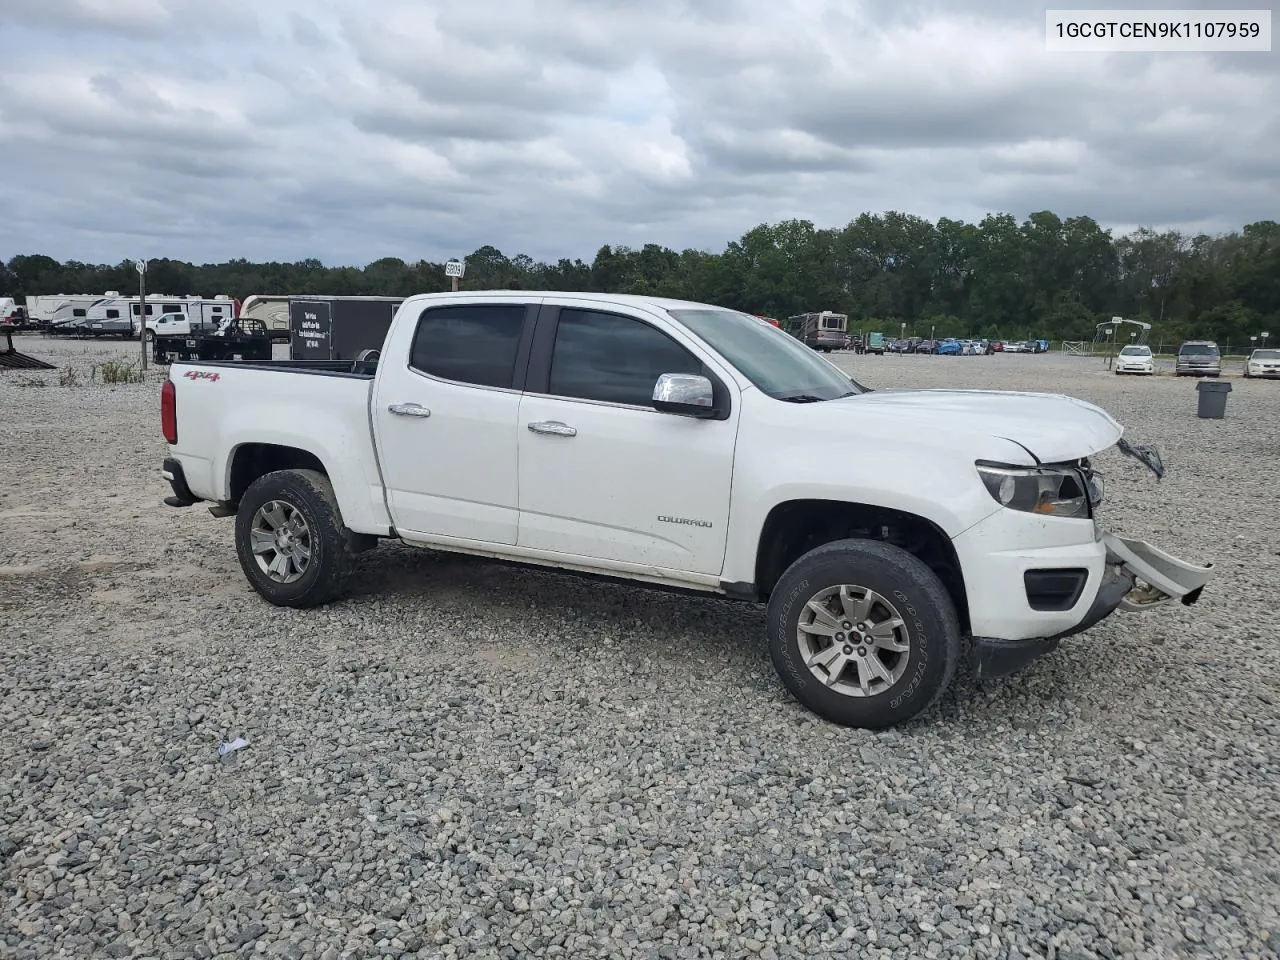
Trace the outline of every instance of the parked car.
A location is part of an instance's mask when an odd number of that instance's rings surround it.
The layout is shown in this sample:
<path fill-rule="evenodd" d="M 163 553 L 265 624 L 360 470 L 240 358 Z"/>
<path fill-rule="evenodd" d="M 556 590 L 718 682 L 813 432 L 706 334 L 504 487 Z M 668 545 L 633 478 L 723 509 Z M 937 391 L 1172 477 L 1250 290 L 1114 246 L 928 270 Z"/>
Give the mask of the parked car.
<path fill-rule="evenodd" d="M 907 340 L 903 339 L 895 339 L 889 344 L 888 349 L 891 352 L 902 354 L 909 352 L 909 344 Z"/>
<path fill-rule="evenodd" d="M 1125 374 L 1155 375 L 1154 358 L 1150 346 L 1130 344 L 1122 348 L 1116 358 L 1115 365 L 1115 371 L 1116 375 Z"/>
<path fill-rule="evenodd" d="M 952 339 L 948 339 L 941 342 L 938 347 L 937 352 L 940 355 L 960 355 L 963 350 L 962 346 L 959 341 Z"/>
<path fill-rule="evenodd" d="M 868 332 L 864 352 L 883 356 L 886 346 L 883 333 L 879 332 Z"/>
<path fill-rule="evenodd" d="M 917 353 L 922 353 L 931 354 L 937 351 L 937 341 L 928 339 L 921 339 L 914 347 L 912 352 Z"/>
<path fill-rule="evenodd" d="M 1004 352 L 1004 345 L 1003 341 L 997 340 L 993 340 L 990 345 L 993 352 Z"/>
<path fill-rule="evenodd" d="M 766 604 L 766 640 L 780 680 L 804 707 L 835 723 L 874 729 L 897 725 L 929 708 L 946 692 L 967 649 L 977 678 L 1006 675 L 1115 612 L 1197 601 L 1213 572 L 1106 529 L 1096 456 L 1113 448 L 1164 475 L 1155 452 L 1130 445 L 1120 423 L 1097 406 L 1072 398 L 1035 393 L 953 390 L 869 390 L 794 337 L 749 315 L 709 305 L 642 296 L 504 290 L 413 295 L 400 304 L 377 358 L 358 361 L 176 362 L 160 390 L 160 422 L 172 508 L 206 502 L 216 517 L 234 517 L 234 546 L 247 583 L 269 604 L 300 609 L 320 606 L 341 595 L 355 556 L 384 541 Z M 1130 650 L 1123 629 L 1105 638 L 1105 661 L 1121 671 Z"/>
<path fill-rule="evenodd" d="M 1245 378 L 1280 378 L 1280 349 L 1254 349 L 1246 361 L 1244 373 Z"/>
<path fill-rule="evenodd" d="M 1187 375 L 1219 377 L 1221 373 L 1221 358 L 1219 348 L 1214 341 L 1187 341 L 1180 346 L 1175 362 L 1175 376 Z"/>

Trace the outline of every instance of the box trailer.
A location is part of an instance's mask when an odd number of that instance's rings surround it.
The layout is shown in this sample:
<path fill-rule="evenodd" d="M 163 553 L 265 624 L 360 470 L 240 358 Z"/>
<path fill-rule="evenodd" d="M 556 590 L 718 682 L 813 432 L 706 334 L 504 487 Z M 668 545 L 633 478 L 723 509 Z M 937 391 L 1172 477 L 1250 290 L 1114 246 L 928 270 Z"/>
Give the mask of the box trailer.
<path fill-rule="evenodd" d="M 403 301 L 404 297 L 358 296 L 298 296 L 289 298 L 289 315 L 291 335 L 291 358 L 295 360 L 354 360 L 366 349 L 380 350 L 396 310 Z"/>

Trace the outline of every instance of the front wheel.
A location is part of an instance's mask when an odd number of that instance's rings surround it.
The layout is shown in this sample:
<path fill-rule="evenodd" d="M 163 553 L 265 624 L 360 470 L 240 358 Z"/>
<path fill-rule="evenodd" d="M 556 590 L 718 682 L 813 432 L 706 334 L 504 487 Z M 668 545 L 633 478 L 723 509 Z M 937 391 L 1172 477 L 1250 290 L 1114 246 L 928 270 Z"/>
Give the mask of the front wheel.
<path fill-rule="evenodd" d="M 328 476 L 312 470 L 294 469 L 270 472 L 252 483 L 240 501 L 236 519 L 236 550 L 243 570 L 252 587 L 266 600 L 278 606 L 306 608 L 325 604 L 337 595 L 353 561 L 350 541 Z"/>
<path fill-rule="evenodd" d="M 846 726 L 881 730 L 906 721 L 930 708 L 951 685 L 961 652 L 961 634 L 955 606 L 938 576 L 917 557 L 897 547 L 877 541 L 846 539 L 823 545 L 802 556 L 787 569 L 771 593 L 767 612 L 768 640 L 773 663 L 784 684 L 803 705 L 826 720 Z"/>

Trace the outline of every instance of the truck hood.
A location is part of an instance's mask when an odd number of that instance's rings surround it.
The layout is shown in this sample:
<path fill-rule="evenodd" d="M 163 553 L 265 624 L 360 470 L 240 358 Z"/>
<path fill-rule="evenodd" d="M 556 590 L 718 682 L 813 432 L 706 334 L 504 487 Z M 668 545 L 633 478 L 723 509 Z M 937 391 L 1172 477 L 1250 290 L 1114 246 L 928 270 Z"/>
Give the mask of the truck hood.
<path fill-rule="evenodd" d="M 1043 463 L 1063 462 L 1091 456 L 1115 445 L 1123 435 L 1123 427 L 1101 408 L 1075 398 L 1052 394 L 978 390 L 912 389 L 904 390 L 880 390 L 832 401 L 868 413 L 875 411 L 902 418 L 904 429 L 916 428 L 945 434 L 978 433 L 1009 440 L 1025 448 Z"/>

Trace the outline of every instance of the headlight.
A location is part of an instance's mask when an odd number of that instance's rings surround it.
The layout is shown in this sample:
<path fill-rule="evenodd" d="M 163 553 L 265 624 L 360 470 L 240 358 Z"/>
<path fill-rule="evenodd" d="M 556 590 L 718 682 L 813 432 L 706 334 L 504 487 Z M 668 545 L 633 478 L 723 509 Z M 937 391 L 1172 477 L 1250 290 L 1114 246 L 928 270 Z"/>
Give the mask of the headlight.
<path fill-rule="evenodd" d="M 1037 468 L 1013 467 L 979 462 L 976 466 L 979 474 L 992 497 L 999 503 L 1008 508 L 1037 514 L 1068 518 L 1087 519 L 1091 517 L 1091 506 L 1101 501 L 1103 491 L 1101 477 L 1093 473 L 1087 479 L 1081 470 L 1070 467 L 1047 467 Z"/>

